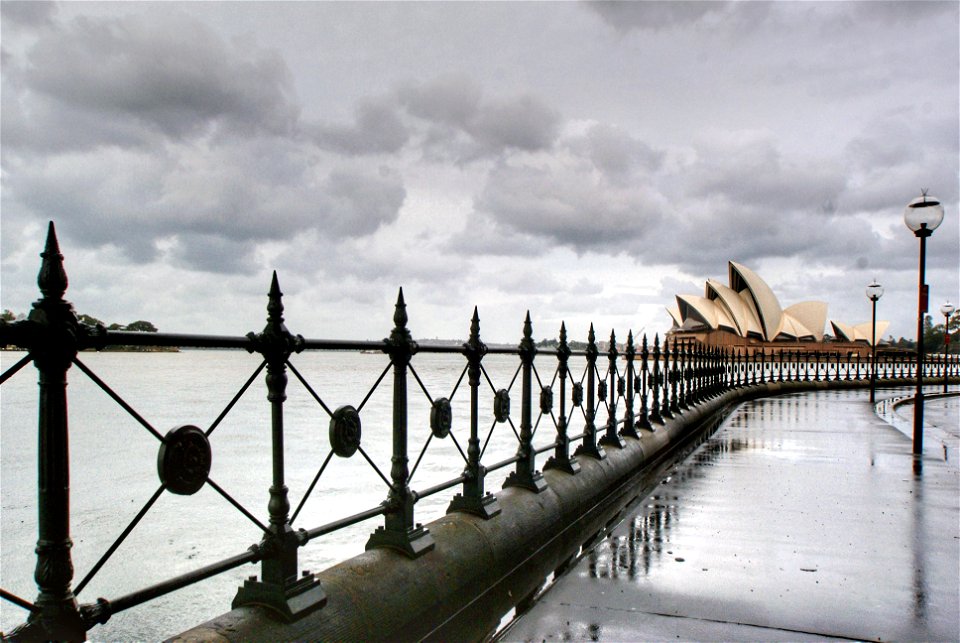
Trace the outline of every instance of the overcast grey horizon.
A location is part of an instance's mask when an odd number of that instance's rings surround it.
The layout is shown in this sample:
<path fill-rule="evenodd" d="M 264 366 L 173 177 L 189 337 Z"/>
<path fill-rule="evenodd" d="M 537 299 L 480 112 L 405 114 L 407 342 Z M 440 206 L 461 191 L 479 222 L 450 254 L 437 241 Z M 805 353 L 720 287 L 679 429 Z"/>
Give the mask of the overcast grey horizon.
<path fill-rule="evenodd" d="M 278 270 L 290 331 L 314 338 L 379 339 L 389 332 L 397 290 L 403 288 L 415 337 L 464 338 L 476 304 L 485 341 L 515 343 L 529 309 L 536 338 L 555 337 L 563 320 L 571 338 L 582 340 L 591 322 L 599 335 L 667 331 L 674 294 L 700 294 L 707 277 L 725 281 L 728 259 L 749 266 L 768 282 L 784 306 L 812 298 L 829 302 L 828 317 L 852 324 L 870 320 L 864 288 L 875 277 L 886 287 L 877 316 L 892 321 L 887 334 L 912 338 L 916 332 L 918 241 L 902 223 L 903 207 L 925 187 L 944 202 L 947 217 L 926 245 L 931 314 L 937 324 L 939 303 L 960 298 L 960 4 L 951 2 L 329 3 L 321 2 L 42 3 L 2 0 L 0 306 L 22 313 L 37 298 L 36 275 L 47 221 L 54 219 L 71 284 L 66 296 L 80 312 L 120 323 L 147 318 L 164 331 L 240 334 L 262 326 L 271 270 Z"/>

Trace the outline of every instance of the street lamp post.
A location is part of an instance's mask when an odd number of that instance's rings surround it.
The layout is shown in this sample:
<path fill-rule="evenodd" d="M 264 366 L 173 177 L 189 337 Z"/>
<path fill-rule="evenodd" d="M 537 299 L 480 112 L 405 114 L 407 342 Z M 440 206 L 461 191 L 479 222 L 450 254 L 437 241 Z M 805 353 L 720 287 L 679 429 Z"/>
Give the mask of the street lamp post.
<path fill-rule="evenodd" d="M 944 216 L 944 210 L 939 200 L 930 196 L 923 190 L 921 196 L 911 201 L 904 210 L 904 222 L 920 241 L 917 340 L 917 354 L 916 391 L 914 405 L 913 441 L 914 467 L 915 471 L 919 469 L 923 443 L 923 362 L 924 358 L 923 323 L 928 304 L 928 290 L 925 281 L 925 268 L 926 240 L 941 223 Z"/>
<path fill-rule="evenodd" d="M 866 294 L 872 303 L 872 326 L 871 349 L 870 397 L 870 404 L 875 403 L 876 360 L 876 308 L 877 302 L 883 294 L 884 290 L 882 286 L 874 280 L 866 289 Z"/>
<path fill-rule="evenodd" d="M 941 313 L 943 314 L 945 319 L 944 328 L 944 372 L 943 391 L 945 394 L 948 390 L 949 370 L 950 365 L 949 360 L 949 344 L 950 340 L 949 327 L 949 320 L 955 308 L 948 300 L 940 308 Z"/>

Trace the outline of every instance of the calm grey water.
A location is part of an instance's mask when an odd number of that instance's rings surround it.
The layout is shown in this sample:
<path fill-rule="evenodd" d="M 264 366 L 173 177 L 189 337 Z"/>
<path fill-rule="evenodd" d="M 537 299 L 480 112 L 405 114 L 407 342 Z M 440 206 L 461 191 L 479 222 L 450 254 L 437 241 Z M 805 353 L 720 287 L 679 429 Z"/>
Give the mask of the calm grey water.
<path fill-rule="evenodd" d="M 159 441 L 74 366 L 69 373 L 72 551 L 77 585 L 159 487 L 156 463 Z M 260 530 L 207 485 L 192 497 L 164 493 L 139 525 L 79 596 L 81 603 L 115 597 L 239 553 L 260 540 Z M 178 353 L 82 353 L 79 358 L 162 434 L 183 423 L 207 429 L 260 363 L 259 356 L 230 351 L 185 351 Z M 0 497 L 1 584 L 5 589 L 32 601 L 38 594 L 33 579 L 37 533 L 37 372 L 30 364 L 0 388 Z M 210 437 L 214 457 L 210 477 L 265 524 L 271 475 L 270 413 L 262 375 Z M 228 610 L 234 593 L 245 577 L 259 572 L 259 565 L 247 565 L 119 614 L 88 634 L 95 640 L 159 640 Z M 348 460 L 334 456 L 293 526 L 309 529 L 378 505 L 388 494 L 383 480 L 358 453 Z M 291 373 L 285 412 L 285 465 L 291 505 L 294 510 L 329 452 L 328 415 Z M 385 355 L 339 352 L 294 355 L 292 362 L 332 411 L 345 403 L 358 406 L 389 363 Z M 392 377 L 389 373 L 362 410 L 362 446 L 388 479 L 391 450 Z M 300 550 L 300 568 L 319 571 L 362 551 L 369 534 L 383 519 L 377 518 L 317 539 Z M 451 438 L 431 441 L 410 485 L 421 490 L 459 475 L 465 464 Z M 450 396 L 465 366 L 462 356 L 418 354 L 412 364 L 432 397 Z M 412 375 L 408 380 L 411 470 L 429 437 L 429 402 Z M 465 377 L 453 398 L 454 434 L 465 452 L 469 433 L 469 389 Z M 483 461 L 488 465 L 515 454 L 517 441 L 509 424 L 497 424 Z M 483 362 L 496 388 L 508 388 L 519 363 L 515 357 L 489 355 Z M 415 520 L 426 523 L 442 515 L 456 488 L 418 502 Z M 26 619 L 26 611 L 0 600 L 0 627 L 5 632 Z M 493 424 L 490 386 L 482 384 L 481 439 Z M 552 380 L 557 360 L 544 354 L 535 362 L 544 385 Z M 535 437 L 535 445 L 549 444 L 555 438 L 554 424 L 545 416 Z M 514 422 L 519 429 L 520 378 L 511 390 Z M 488 489 L 496 492 L 509 469 L 503 469 L 488 477 Z M 25 354 L 16 352 L 0 353 L 0 365 L 5 370 Z M 582 412 L 572 414 L 571 435 L 583 430 Z M 579 380 L 584 364 L 571 359 L 571 369 Z M 539 469 L 548 453 L 537 458 Z"/>

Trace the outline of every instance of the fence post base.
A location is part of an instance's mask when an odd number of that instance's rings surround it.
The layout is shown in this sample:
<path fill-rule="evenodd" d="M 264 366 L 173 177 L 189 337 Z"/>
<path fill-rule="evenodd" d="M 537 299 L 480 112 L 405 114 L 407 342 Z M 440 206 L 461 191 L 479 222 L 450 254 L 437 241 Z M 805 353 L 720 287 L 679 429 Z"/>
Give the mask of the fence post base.
<path fill-rule="evenodd" d="M 296 582 L 285 587 L 277 584 L 257 581 L 255 576 L 246 580 L 243 586 L 239 588 L 231 606 L 233 610 L 239 606 L 253 605 L 265 607 L 289 624 L 324 606 L 328 599 L 319 581 L 311 574 L 307 576 L 306 571 L 304 577 Z"/>
<path fill-rule="evenodd" d="M 414 527 L 400 531 L 387 529 L 382 526 L 377 527 L 366 543 L 365 549 L 384 548 L 392 549 L 401 553 L 412 559 L 417 558 L 433 549 L 435 545 L 434 541 L 428 530 L 419 523 Z"/>

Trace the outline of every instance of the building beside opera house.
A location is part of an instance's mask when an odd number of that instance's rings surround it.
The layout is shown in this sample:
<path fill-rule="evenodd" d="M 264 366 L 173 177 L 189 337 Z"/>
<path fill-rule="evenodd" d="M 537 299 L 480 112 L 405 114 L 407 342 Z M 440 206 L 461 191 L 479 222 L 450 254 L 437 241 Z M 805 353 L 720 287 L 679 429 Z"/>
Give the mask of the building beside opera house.
<path fill-rule="evenodd" d="M 728 285 L 713 279 L 706 280 L 704 295 L 676 295 L 676 307 L 667 308 L 674 325 L 668 333 L 669 340 L 693 341 L 712 347 L 737 348 L 750 355 L 761 350 L 770 353 L 805 351 L 824 351 L 868 355 L 871 347 L 871 322 L 855 325 L 831 321 L 834 337 L 826 338 L 827 302 L 805 301 L 783 308 L 769 285 L 754 272 L 741 264 L 731 261 L 728 265 Z M 889 325 L 887 321 L 877 321 L 875 337 L 880 338 Z"/>

